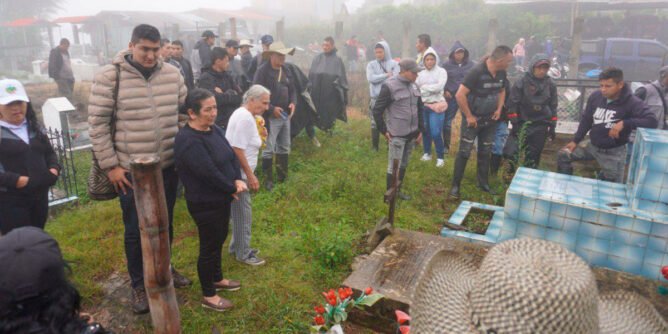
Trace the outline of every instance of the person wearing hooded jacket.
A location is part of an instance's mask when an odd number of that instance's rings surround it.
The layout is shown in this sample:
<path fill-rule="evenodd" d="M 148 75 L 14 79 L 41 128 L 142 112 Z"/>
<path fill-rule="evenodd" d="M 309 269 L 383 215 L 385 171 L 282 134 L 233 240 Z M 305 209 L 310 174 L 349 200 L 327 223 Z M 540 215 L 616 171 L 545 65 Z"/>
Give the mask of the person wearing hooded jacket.
<path fill-rule="evenodd" d="M 447 72 L 437 64 L 437 53 L 430 49 L 425 52 L 424 59 L 424 63 L 425 69 L 419 73 L 416 82 L 421 94 L 423 105 L 422 111 L 425 122 L 423 137 L 423 142 L 424 154 L 421 160 L 426 161 L 431 161 L 431 149 L 432 141 L 434 142 L 437 158 L 436 167 L 444 167 L 444 149 L 442 137 L 442 131 L 447 105 L 444 95 L 444 88 L 447 81 Z"/>
<path fill-rule="evenodd" d="M 625 169 L 626 148 L 631 132 L 639 127 L 646 128 L 655 128 L 657 124 L 656 117 L 644 102 L 632 94 L 630 87 L 624 82 L 622 70 L 617 68 L 606 68 L 599 76 L 600 89 L 592 93 L 588 99 L 586 108 L 583 113 L 577 130 L 572 141 L 559 151 L 557 159 L 559 173 L 573 174 L 572 162 L 596 160 L 601 168 L 599 178 L 608 181 L 622 183 Z M 584 140 L 585 136 L 589 131 L 589 140 Z"/>
<path fill-rule="evenodd" d="M 508 163 L 506 174 L 508 178 L 512 177 L 519 162 L 520 147 L 524 149 L 524 157 L 523 166 L 531 168 L 538 168 L 545 142 L 548 137 L 554 140 L 556 127 L 558 98 L 556 85 L 547 74 L 550 68 L 550 60 L 546 54 L 537 54 L 529 61 L 529 69 L 522 78 L 513 85 L 506 103 L 508 110 L 507 116 L 512 125 L 512 130 L 503 150 L 503 154 Z"/>
<path fill-rule="evenodd" d="M 399 74 L 399 66 L 392 58 L 390 47 L 386 41 L 381 41 L 376 43 L 374 49 L 375 60 L 371 61 L 367 64 L 366 74 L 369 85 L 370 94 L 369 115 L 371 122 L 372 148 L 377 151 L 379 150 L 379 140 L 380 134 L 377 128 L 373 115 L 373 109 L 383 83 L 390 78 Z"/>
<path fill-rule="evenodd" d="M 460 41 L 456 41 L 450 50 L 448 60 L 441 65 L 447 72 L 447 82 L 445 86 L 444 96 L 448 104 L 448 108 L 445 113 L 445 118 L 443 124 L 443 137 L 444 149 L 446 153 L 449 151 L 451 139 L 451 124 L 457 113 L 459 107 L 455 96 L 459 87 L 468 73 L 474 66 L 475 62 L 469 59 L 470 55 L 468 50 Z"/>
<path fill-rule="evenodd" d="M 648 106 L 651 112 L 656 116 L 657 122 L 656 129 L 668 129 L 668 66 L 664 66 L 659 71 L 659 79 L 641 86 L 635 91 L 634 95 L 644 101 Z M 633 131 L 629 138 L 629 142 L 627 146 L 627 163 L 629 163 L 631 158 L 631 154 L 635 137 L 635 131 Z"/>
<path fill-rule="evenodd" d="M 211 66 L 202 69 L 202 73 L 198 82 L 198 88 L 202 88 L 207 90 L 214 94 L 218 109 L 218 113 L 216 119 L 216 123 L 225 133 L 230 118 L 233 112 L 241 106 L 243 92 L 240 87 L 236 84 L 234 79 L 228 70 L 230 65 L 229 56 L 226 50 L 220 47 L 214 47 L 211 53 Z"/>
<path fill-rule="evenodd" d="M 202 37 L 195 45 L 191 53 L 192 71 L 193 69 L 194 80 L 198 81 L 203 69 L 207 68 L 211 66 L 211 49 L 217 37 L 212 31 L 208 30 L 203 32 Z"/>

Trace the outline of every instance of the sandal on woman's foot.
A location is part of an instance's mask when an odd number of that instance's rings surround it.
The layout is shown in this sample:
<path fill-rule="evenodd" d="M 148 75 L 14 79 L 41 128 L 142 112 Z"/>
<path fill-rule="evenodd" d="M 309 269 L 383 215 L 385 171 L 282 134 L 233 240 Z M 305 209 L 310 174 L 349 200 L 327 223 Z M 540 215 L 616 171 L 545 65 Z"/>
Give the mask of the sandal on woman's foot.
<path fill-rule="evenodd" d="M 207 308 L 218 312 L 222 312 L 227 310 L 233 307 L 233 304 L 228 300 L 220 297 L 220 301 L 216 304 L 210 302 L 205 299 L 202 299 L 201 305 L 205 308 Z"/>
<path fill-rule="evenodd" d="M 228 283 L 226 284 L 218 283 L 214 283 L 214 288 L 218 291 L 222 290 L 227 291 L 235 291 L 240 290 L 242 284 L 238 281 L 228 279 Z"/>

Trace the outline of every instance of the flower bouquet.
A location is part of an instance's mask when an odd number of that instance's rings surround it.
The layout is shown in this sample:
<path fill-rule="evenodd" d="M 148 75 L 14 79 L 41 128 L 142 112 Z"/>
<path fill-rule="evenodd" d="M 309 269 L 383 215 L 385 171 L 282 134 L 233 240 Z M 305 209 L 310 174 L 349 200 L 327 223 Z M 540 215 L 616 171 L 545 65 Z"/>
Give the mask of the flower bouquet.
<path fill-rule="evenodd" d="M 341 324 L 346 321 L 349 310 L 354 307 L 362 309 L 365 306 L 372 306 L 384 296 L 380 294 L 373 293 L 373 289 L 369 287 L 357 298 L 353 298 L 353 292 L 351 288 L 338 288 L 338 293 L 333 289 L 322 293 L 327 303 L 323 306 L 318 304 L 314 309 L 317 314 L 314 319 L 315 325 L 311 327 L 311 333 L 343 334 Z"/>

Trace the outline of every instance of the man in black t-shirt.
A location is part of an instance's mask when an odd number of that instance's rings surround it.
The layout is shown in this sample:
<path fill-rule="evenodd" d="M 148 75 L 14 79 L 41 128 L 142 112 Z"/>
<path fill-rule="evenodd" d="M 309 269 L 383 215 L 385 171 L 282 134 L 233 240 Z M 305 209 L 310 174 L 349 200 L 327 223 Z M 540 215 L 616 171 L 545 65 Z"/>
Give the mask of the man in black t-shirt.
<path fill-rule="evenodd" d="M 506 94 L 504 87 L 507 79 L 506 70 L 513 60 L 512 50 L 506 46 L 497 46 L 491 55 L 478 64 L 468 73 L 456 94 L 456 99 L 464 117 L 462 121 L 459 151 L 455 161 L 454 174 L 450 197 L 460 198 L 460 186 L 474 141 L 478 137 L 477 170 L 478 183 L 480 190 L 491 193 L 488 181 L 490 157 L 497 122 L 500 117 Z"/>

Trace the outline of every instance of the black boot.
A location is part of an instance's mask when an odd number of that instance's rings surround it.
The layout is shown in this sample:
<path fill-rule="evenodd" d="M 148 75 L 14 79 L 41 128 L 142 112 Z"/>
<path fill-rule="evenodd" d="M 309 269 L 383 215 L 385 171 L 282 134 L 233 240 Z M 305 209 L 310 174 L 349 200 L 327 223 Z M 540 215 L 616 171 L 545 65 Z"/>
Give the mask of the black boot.
<path fill-rule="evenodd" d="M 489 153 L 485 154 L 481 154 L 479 153 L 477 157 L 478 158 L 477 165 L 478 163 L 477 169 L 477 173 L 479 189 L 490 194 L 494 195 L 494 193 L 491 189 L 489 185 L 489 176 L 491 155 Z"/>
<path fill-rule="evenodd" d="M 401 183 L 401 185 L 398 190 L 398 195 L 399 199 L 404 200 L 406 201 L 411 200 L 411 196 L 408 195 L 402 192 L 401 189 L 403 187 L 405 174 L 406 174 L 406 169 L 404 168 L 400 168 L 399 173 L 399 179 Z"/>
<path fill-rule="evenodd" d="M 468 159 L 458 156 L 455 161 L 455 165 L 452 186 L 449 195 L 451 198 L 458 199 L 460 198 L 460 185 L 463 178 Z"/>
<path fill-rule="evenodd" d="M 490 166 L 490 174 L 494 176 L 496 176 L 497 175 L 502 163 L 503 157 L 502 155 L 497 155 L 493 154 L 491 157 Z"/>
<path fill-rule="evenodd" d="M 276 155 L 277 163 L 277 181 L 281 183 L 286 181 L 286 180 L 288 176 L 288 159 L 289 155 L 287 154 L 278 154 Z"/>
<path fill-rule="evenodd" d="M 272 167 L 273 162 L 273 158 L 264 158 L 262 161 L 262 168 L 264 176 L 264 186 L 266 190 L 271 191 L 273 190 L 273 165 Z"/>
<path fill-rule="evenodd" d="M 376 129 L 372 129 L 371 131 L 372 143 L 372 147 L 375 151 L 379 151 L 379 139 L 380 135 L 378 130 Z"/>
<path fill-rule="evenodd" d="M 393 175 L 388 173 L 387 175 L 386 173 L 386 190 L 388 190 L 392 187 L 393 181 Z"/>
<path fill-rule="evenodd" d="M 451 139 L 451 132 L 449 131 L 445 132 L 444 130 L 443 136 L 444 148 L 444 152 L 447 154 L 449 152 Z"/>

